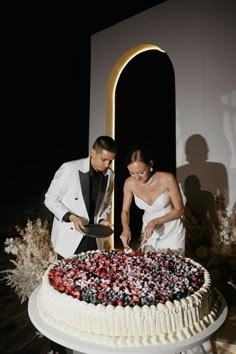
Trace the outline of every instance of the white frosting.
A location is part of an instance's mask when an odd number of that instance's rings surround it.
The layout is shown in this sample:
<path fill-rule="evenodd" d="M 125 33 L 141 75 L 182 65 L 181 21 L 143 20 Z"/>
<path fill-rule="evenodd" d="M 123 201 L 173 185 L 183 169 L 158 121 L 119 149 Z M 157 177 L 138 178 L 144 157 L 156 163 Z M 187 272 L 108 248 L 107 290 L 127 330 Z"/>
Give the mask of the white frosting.
<path fill-rule="evenodd" d="M 200 332 L 217 319 L 221 302 L 221 297 L 212 289 L 209 273 L 205 269 L 205 283 L 195 294 L 179 301 L 175 300 L 173 303 L 168 301 L 164 304 L 160 303 L 156 306 L 142 306 L 127 307 L 109 305 L 105 306 L 100 304 L 96 305 L 82 301 L 57 291 L 50 284 L 48 276 L 51 266 L 45 273 L 42 280 L 42 285 L 38 293 L 37 302 L 38 309 L 41 316 L 45 321 L 54 327 L 72 335 L 77 336 L 81 339 L 111 346 L 147 346 L 175 342 L 192 336 Z"/>

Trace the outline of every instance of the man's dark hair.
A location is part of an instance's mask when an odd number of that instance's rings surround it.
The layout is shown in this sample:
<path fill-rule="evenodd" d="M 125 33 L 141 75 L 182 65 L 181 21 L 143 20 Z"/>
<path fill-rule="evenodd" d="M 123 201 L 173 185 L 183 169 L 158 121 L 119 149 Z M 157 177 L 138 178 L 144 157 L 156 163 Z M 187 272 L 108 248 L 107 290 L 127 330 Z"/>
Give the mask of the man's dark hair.
<path fill-rule="evenodd" d="M 113 153 L 117 153 L 117 144 L 114 139 L 109 136 L 99 136 L 95 141 L 93 145 L 93 149 L 98 150 L 105 150 Z"/>

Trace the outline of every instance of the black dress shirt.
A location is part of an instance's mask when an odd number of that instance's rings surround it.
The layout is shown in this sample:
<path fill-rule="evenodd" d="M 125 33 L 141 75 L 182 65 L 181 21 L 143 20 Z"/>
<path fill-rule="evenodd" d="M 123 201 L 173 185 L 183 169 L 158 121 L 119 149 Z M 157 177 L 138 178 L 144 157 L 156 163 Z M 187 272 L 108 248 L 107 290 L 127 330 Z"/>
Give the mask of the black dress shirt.
<path fill-rule="evenodd" d="M 90 164 L 90 204 L 89 211 L 90 223 L 94 223 L 94 219 L 96 207 L 97 199 L 98 199 L 98 195 L 101 189 L 102 184 L 104 177 L 103 172 L 97 171 L 96 172 Z"/>

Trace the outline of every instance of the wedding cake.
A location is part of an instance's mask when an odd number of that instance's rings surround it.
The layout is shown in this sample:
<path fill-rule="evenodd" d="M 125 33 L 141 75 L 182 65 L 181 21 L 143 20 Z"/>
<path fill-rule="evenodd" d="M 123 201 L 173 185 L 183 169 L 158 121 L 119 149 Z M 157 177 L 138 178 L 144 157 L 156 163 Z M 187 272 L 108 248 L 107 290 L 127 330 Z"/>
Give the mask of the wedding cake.
<path fill-rule="evenodd" d="M 44 274 L 37 298 L 37 305 L 41 317 L 49 324 L 83 340 L 111 346 L 147 346 L 175 342 L 192 336 L 200 332 L 216 320 L 221 306 L 221 297 L 213 287 L 209 273 L 204 267 L 190 259 L 175 254 L 171 255 L 155 252 L 149 252 L 142 254 L 128 254 L 116 251 L 90 251 L 61 260 L 50 266 Z"/>

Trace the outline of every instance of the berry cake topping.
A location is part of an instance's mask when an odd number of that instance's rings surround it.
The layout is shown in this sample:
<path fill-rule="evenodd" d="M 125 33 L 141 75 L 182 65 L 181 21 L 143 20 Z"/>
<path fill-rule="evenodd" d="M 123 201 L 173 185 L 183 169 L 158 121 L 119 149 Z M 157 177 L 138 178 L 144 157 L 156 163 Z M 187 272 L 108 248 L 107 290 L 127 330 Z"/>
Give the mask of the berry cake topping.
<path fill-rule="evenodd" d="M 126 254 L 122 252 L 114 251 L 91 251 L 58 261 L 52 268 L 49 273 L 50 284 L 58 291 L 72 296 L 88 303 L 118 306 L 131 306 L 155 305 L 169 301 L 179 300 L 195 293 L 204 283 L 204 268 L 194 263 L 189 259 L 176 255 L 171 255 L 155 252 L 148 252 L 144 254 Z"/>

